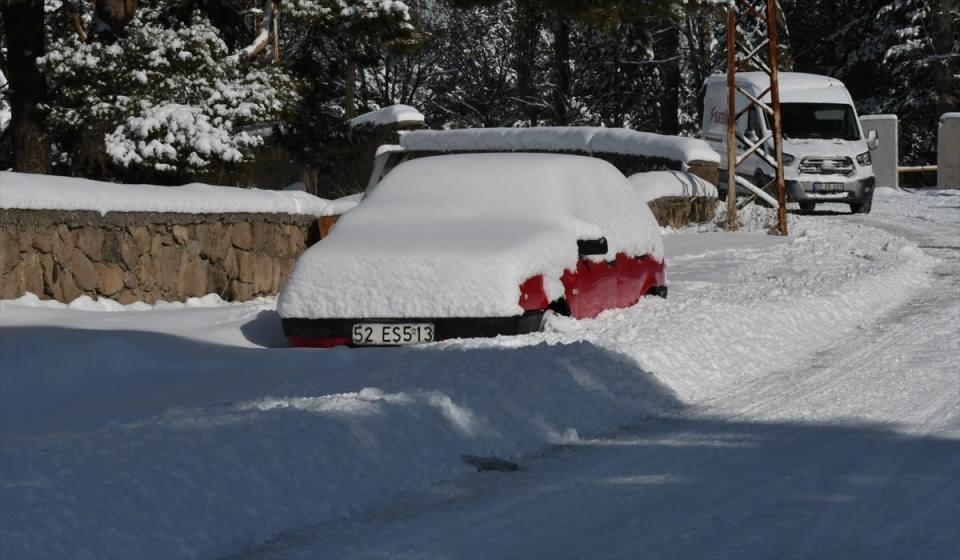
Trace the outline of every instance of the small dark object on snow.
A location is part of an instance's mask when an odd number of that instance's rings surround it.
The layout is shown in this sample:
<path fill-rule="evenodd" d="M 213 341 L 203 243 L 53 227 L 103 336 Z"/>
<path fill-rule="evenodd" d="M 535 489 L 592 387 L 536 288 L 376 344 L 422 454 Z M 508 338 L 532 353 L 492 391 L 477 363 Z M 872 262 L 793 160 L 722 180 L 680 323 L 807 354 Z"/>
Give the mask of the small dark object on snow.
<path fill-rule="evenodd" d="M 468 455 L 462 455 L 461 458 L 464 463 L 474 466 L 479 472 L 488 471 L 511 472 L 520 471 L 520 466 L 516 463 L 493 456 L 483 457 Z"/>

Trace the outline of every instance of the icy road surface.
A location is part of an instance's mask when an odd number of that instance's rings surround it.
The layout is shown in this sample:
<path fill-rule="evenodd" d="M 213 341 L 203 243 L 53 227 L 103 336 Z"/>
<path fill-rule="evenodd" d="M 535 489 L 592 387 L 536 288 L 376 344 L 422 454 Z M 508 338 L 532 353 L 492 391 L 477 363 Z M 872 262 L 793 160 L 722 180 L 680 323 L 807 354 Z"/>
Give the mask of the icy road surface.
<path fill-rule="evenodd" d="M 554 318 L 544 333 L 521 337 L 449 342 L 419 348 L 319 351 L 282 349 L 272 300 L 220 306 L 210 299 L 152 309 L 79 301 L 67 307 L 22 300 L 0 303 L 0 557 L 23 559 L 194 558 L 215 559 L 748 558 L 958 558 L 960 544 L 960 192 L 906 193 L 880 192 L 871 215 L 792 216 L 790 239 L 755 233 L 680 232 L 666 237 L 671 295 L 587 321 Z M 463 453 L 504 457 L 521 463 L 523 470 L 507 474 L 475 473 L 459 459 Z"/>

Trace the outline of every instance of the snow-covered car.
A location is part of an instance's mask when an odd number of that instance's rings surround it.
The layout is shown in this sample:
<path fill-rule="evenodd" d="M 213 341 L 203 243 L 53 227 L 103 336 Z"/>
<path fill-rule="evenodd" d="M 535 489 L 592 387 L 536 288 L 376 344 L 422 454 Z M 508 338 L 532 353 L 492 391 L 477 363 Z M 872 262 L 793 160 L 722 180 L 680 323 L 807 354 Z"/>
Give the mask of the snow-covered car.
<path fill-rule="evenodd" d="M 353 210 L 342 217 L 328 237 L 302 254 L 277 302 L 285 334 L 293 346 L 330 347 L 338 345 L 406 345 L 447 339 L 525 333 L 539 330 L 548 309 L 582 319 L 592 317 L 607 309 L 630 306 L 646 295 L 666 295 L 662 238 L 653 215 L 627 179 L 609 163 L 598 159 L 568 155 L 496 153 L 433 156 L 410 160 L 394 168 Z"/>

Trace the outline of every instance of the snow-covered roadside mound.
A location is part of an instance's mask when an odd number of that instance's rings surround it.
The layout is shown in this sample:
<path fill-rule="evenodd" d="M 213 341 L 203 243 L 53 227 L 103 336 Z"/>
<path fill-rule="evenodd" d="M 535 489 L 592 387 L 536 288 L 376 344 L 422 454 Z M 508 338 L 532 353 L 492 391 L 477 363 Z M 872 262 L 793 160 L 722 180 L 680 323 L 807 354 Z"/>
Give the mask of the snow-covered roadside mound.
<path fill-rule="evenodd" d="M 552 320 L 550 332 L 522 337 L 442 343 L 421 348 L 320 351 L 258 348 L 280 325 L 269 304 L 101 313 L 0 304 L 0 505 L 0 558 L 169 558 L 218 557 L 291 528 L 346 516 L 387 503 L 398 491 L 428 489 L 434 482 L 469 472 L 458 456 L 465 453 L 516 458 L 583 433 L 604 431 L 682 403 L 705 403 L 842 339 L 844 333 L 892 308 L 926 283 L 932 260 L 898 237 L 854 223 L 846 217 L 798 217 L 787 240 L 758 233 L 683 233 L 665 237 L 671 296 L 666 301 L 651 297 L 632 309 L 609 312 L 592 321 Z M 879 199 L 873 208 L 879 214 L 906 201 Z"/>

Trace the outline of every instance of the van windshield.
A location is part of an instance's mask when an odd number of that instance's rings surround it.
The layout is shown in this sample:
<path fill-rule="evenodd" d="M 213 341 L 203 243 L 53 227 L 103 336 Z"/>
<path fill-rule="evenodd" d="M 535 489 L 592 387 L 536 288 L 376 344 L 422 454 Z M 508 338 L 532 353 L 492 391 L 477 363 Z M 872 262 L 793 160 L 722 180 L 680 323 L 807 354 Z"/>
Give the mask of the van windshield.
<path fill-rule="evenodd" d="M 781 110 L 783 133 L 785 137 L 800 139 L 829 139 L 860 140 L 860 133 L 853 108 L 849 105 L 841 104 L 806 103 L 781 103 Z"/>

